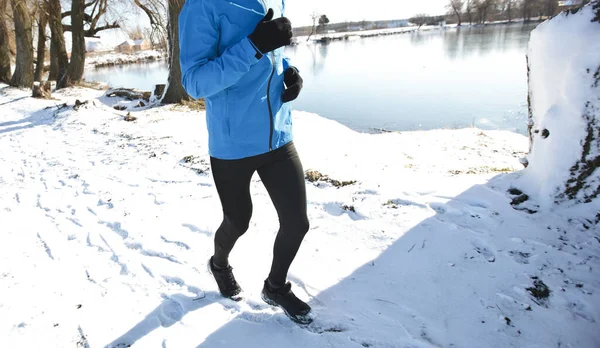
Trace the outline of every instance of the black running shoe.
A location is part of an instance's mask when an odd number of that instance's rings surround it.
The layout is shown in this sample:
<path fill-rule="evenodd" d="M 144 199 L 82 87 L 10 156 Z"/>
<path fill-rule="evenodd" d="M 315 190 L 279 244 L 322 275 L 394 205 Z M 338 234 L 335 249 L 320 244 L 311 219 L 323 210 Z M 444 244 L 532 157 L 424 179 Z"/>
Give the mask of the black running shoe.
<path fill-rule="evenodd" d="M 310 324 L 313 320 L 311 316 L 311 307 L 306 303 L 295 296 L 291 289 L 291 285 L 288 281 L 283 287 L 277 289 L 273 289 L 268 285 L 268 281 L 265 282 L 261 296 L 266 303 L 270 305 L 280 307 L 291 320 L 299 324 L 304 325 Z"/>
<path fill-rule="evenodd" d="M 213 258 L 211 257 L 209 261 L 209 270 L 215 279 L 220 291 L 223 296 L 231 299 L 235 301 L 240 301 L 242 298 L 241 294 L 242 290 L 240 286 L 236 281 L 232 271 L 231 265 L 224 269 L 217 269 L 213 263 Z"/>

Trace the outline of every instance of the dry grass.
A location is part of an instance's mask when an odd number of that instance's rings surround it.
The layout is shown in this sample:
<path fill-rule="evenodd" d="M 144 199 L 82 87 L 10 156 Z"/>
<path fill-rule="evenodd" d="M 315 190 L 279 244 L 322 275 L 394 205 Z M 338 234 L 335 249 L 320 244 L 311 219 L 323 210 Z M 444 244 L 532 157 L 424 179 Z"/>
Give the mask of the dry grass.
<path fill-rule="evenodd" d="M 199 100 L 194 100 L 188 101 L 184 100 L 182 101 L 182 105 L 187 107 L 195 111 L 204 111 L 206 110 L 206 106 L 204 98 Z"/>

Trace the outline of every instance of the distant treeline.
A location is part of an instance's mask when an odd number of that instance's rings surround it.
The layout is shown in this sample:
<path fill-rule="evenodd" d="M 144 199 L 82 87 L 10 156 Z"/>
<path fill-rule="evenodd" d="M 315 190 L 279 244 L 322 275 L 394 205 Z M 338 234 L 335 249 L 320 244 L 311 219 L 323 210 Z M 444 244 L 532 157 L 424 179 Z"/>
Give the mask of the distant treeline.
<path fill-rule="evenodd" d="M 381 29 L 405 27 L 409 25 L 407 18 L 402 20 L 367 21 L 352 22 L 332 23 L 320 28 L 315 28 L 314 33 L 321 33 L 321 31 L 327 32 L 331 31 L 340 32 Z M 313 29 L 312 25 L 311 26 L 299 27 L 293 29 L 295 36 L 309 35 Z"/>
<path fill-rule="evenodd" d="M 494 21 L 506 21 L 521 20 L 528 21 L 551 17 L 564 10 L 580 7 L 587 4 L 590 0 L 568 0 L 564 1 L 552 0 L 448 0 L 447 13 L 443 15 L 432 16 L 427 14 L 418 14 L 408 19 L 330 23 L 323 25 L 317 25 L 314 19 L 315 26 L 306 26 L 293 29 L 294 35 L 299 36 L 332 32 L 344 32 L 405 27 L 411 25 L 421 26 L 426 25 L 455 24 L 481 24 Z"/>

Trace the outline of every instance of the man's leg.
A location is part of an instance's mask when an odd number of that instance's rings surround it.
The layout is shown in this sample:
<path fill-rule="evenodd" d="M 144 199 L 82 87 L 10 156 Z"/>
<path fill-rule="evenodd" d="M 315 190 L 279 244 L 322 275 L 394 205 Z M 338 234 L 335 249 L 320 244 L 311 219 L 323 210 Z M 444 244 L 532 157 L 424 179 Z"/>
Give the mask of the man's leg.
<path fill-rule="evenodd" d="M 223 219 L 222 223 L 216 232 L 214 241 L 215 247 L 215 253 L 213 257 L 213 264 L 218 268 L 227 268 L 229 265 L 228 261 L 229 255 L 239 237 L 247 231 L 252 212 L 252 203 L 250 193 L 250 184 L 252 176 L 255 170 L 255 161 L 249 159 L 233 160 L 222 160 L 211 158 L 211 167 L 214 179 L 221 203 L 223 211 Z"/>
<path fill-rule="evenodd" d="M 284 147 L 272 152 L 262 166 L 258 168 L 258 172 L 273 202 L 279 216 L 280 228 L 275 241 L 272 265 L 268 280 L 272 287 L 281 287 L 285 284 L 289 268 L 299 249 L 305 235 L 309 228 L 307 213 L 306 190 L 302 165 L 293 143 L 290 143 Z"/>
<path fill-rule="evenodd" d="M 310 313 L 312 308 L 296 296 L 291 289 L 291 284 L 286 281 L 288 270 L 298 251 L 303 239 L 309 228 L 306 206 L 306 194 L 303 169 L 298 155 L 293 144 L 293 142 L 284 147 L 272 152 L 259 168 L 258 172 L 271 198 L 278 213 L 280 223 L 280 227 L 275 241 L 272 267 L 268 278 L 265 282 L 262 293 L 263 300 L 270 305 L 282 307 L 290 319 L 301 324 L 309 324 L 312 320 Z"/>

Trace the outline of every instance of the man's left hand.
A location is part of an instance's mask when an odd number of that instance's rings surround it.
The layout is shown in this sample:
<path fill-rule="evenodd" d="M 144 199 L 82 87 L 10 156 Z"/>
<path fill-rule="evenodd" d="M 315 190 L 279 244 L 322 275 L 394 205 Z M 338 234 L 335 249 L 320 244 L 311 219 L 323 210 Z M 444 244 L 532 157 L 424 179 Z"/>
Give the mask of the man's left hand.
<path fill-rule="evenodd" d="M 289 67 L 284 73 L 284 82 L 287 88 L 283 90 L 282 97 L 282 101 L 285 103 L 295 100 L 299 95 L 303 87 L 303 80 L 300 75 L 297 69 L 293 67 Z"/>

